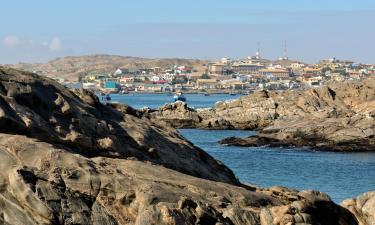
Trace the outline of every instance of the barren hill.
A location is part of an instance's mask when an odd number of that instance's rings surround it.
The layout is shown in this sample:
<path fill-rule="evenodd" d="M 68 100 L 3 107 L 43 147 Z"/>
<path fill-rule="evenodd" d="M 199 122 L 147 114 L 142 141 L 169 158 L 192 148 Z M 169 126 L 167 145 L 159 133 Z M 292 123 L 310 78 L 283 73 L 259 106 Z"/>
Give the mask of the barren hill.
<path fill-rule="evenodd" d="M 46 75 L 50 77 L 57 77 L 66 79 L 70 81 L 76 81 L 80 74 L 85 74 L 91 72 L 98 72 L 109 73 L 114 71 L 119 68 L 126 68 L 133 69 L 138 68 L 167 67 L 171 67 L 175 65 L 185 65 L 194 67 L 199 72 L 204 72 L 205 67 L 203 65 L 206 61 L 195 59 L 165 58 L 158 58 L 152 59 L 126 56 L 106 55 L 90 55 L 86 56 L 70 56 L 62 58 L 57 58 L 46 63 L 21 63 L 13 65 L 7 65 L 7 66 L 32 72 L 36 72 L 39 74 Z"/>

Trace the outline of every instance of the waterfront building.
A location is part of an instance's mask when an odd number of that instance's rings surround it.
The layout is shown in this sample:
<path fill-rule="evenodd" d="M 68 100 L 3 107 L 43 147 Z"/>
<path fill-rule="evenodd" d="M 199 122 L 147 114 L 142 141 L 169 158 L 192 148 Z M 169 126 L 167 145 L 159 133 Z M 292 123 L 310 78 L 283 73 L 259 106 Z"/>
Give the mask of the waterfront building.
<path fill-rule="evenodd" d="M 197 88 L 200 89 L 215 89 L 221 87 L 220 82 L 215 79 L 197 79 L 196 84 Z"/>
<path fill-rule="evenodd" d="M 288 70 L 284 69 L 269 68 L 267 69 L 263 69 L 259 70 L 259 74 L 269 77 L 273 77 L 277 79 L 289 79 L 290 77 L 290 72 Z"/>
<path fill-rule="evenodd" d="M 106 91 L 113 92 L 118 92 L 120 85 L 114 80 L 108 80 L 104 82 L 104 89 L 106 89 Z"/>
<path fill-rule="evenodd" d="M 132 75 L 126 75 L 122 76 L 119 80 L 120 83 L 133 83 L 134 81 L 134 76 Z"/>
<path fill-rule="evenodd" d="M 232 79 L 228 80 L 225 80 L 220 82 L 221 86 L 221 88 L 234 90 L 234 89 L 238 90 L 242 90 L 245 89 L 246 85 L 245 83 L 240 81 L 236 79 Z"/>
<path fill-rule="evenodd" d="M 162 83 L 164 84 L 159 83 L 155 84 L 153 83 L 149 83 L 151 84 L 145 84 L 143 90 L 149 92 L 169 92 L 173 91 L 173 86 L 167 83 Z"/>
<path fill-rule="evenodd" d="M 222 75 L 227 74 L 229 69 L 227 64 L 221 63 L 209 63 L 207 64 L 208 68 L 208 72 L 209 74 L 213 74 Z"/>
<path fill-rule="evenodd" d="M 265 68 L 265 66 L 260 64 L 253 64 L 245 63 L 242 63 L 238 64 L 232 65 L 232 68 L 233 72 L 241 74 L 255 74 L 260 70 Z"/>

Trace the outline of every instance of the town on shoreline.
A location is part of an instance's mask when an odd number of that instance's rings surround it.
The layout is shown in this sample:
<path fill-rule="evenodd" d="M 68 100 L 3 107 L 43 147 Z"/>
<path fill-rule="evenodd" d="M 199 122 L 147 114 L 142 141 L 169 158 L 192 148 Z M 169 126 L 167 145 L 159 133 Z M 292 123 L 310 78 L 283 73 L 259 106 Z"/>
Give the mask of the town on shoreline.
<path fill-rule="evenodd" d="M 170 65 L 162 67 L 147 67 L 143 66 L 130 68 L 122 67 L 110 72 L 100 69 L 81 73 L 77 76 L 76 81 L 70 81 L 53 75 L 53 72 L 47 71 L 34 71 L 51 77 L 70 88 L 87 89 L 104 93 L 119 93 L 126 94 L 130 92 L 149 93 L 168 93 L 173 92 L 196 93 L 212 94 L 217 93 L 240 94 L 247 94 L 257 90 L 274 90 L 301 89 L 314 87 L 318 87 L 330 81 L 360 80 L 375 76 L 375 65 L 371 64 L 358 63 L 346 60 L 340 60 L 335 58 L 322 60 L 315 64 L 309 64 L 296 60 L 290 60 L 286 56 L 274 61 L 262 58 L 258 52 L 253 56 L 242 59 L 237 59 L 223 58 L 214 62 L 202 61 L 200 65 L 195 67 L 191 65 Z"/>

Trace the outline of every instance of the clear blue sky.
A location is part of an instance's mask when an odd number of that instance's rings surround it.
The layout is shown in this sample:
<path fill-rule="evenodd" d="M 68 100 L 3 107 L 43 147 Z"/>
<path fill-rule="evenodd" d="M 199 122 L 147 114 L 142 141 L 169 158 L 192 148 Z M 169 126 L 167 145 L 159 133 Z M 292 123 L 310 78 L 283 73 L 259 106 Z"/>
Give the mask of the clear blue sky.
<path fill-rule="evenodd" d="M 287 40 L 288 54 L 290 58 L 311 62 L 324 58 L 334 57 L 370 63 L 375 63 L 375 31 L 374 27 L 375 17 L 375 0 L 264 0 L 260 1 L 240 0 L 199 0 L 194 1 L 150 0 L 129 1 L 125 0 L 66 0 L 62 1 L 40 0 L 13 0 L 1 2 L 0 27 L 0 63 L 33 62 L 44 62 L 57 57 L 72 55 L 95 54 L 101 53 L 147 57 L 178 57 L 212 59 L 227 57 L 237 58 L 255 54 L 259 42 L 262 56 L 269 58 L 279 58 L 283 53 L 283 42 Z"/>

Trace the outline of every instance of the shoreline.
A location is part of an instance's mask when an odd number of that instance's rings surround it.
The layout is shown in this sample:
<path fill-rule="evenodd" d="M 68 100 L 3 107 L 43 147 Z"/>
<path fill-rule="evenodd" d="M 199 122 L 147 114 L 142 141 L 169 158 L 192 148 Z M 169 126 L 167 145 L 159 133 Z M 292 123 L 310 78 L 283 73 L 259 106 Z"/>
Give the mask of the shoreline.
<path fill-rule="evenodd" d="M 234 139 L 227 143 L 240 146 L 261 146 L 267 144 L 278 146 L 309 146 L 317 150 L 349 152 L 358 151 L 375 151 L 375 80 L 369 80 L 360 82 L 336 83 L 311 90 L 278 92 L 262 91 L 233 100 L 217 102 L 213 108 L 201 109 L 190 108 L 186 103 L 178 102 L 167 104 L 150 113 L 151 120 L 160 120 L 176 128 L 194 128 L 230 130 L 234 129 L 243 130 L 257 130 L 256 136 L 245 139 Z"/>
<path fill-rule="evenodd" d="M 196 95 L 200 94 L 205 95 L 203 94 L 216 95 L 223 95 L 228 94 L 228 95 L 232 94 L 239 95 L 247 95 L 253 93 L 254 93 L 254 91 L 250 91 L 249 93 L 246 91 L 235 91 L 233 92 L 229 90 L 227 91 L 206 91 L 208 92 L 200 91 L 188 91 L 184 90 L 183 93 L 184 94 L 192 94 Z M 156 92 L 138 91 L 130 91 L 126 94 L 123 94 L 119 92 L 108 92 L 110 94 L 122 95 L 137 94 L 152 94 L 159 95 L 163 94 L 168 95 L 168 94 L 172 94 L 176 93 L 172 91 L 170 92 Z M 100 92 L 100 90 L 96 90 L 99 92 Z M 107 93 L 106 92 L 102 92 L 105 93 Z"/>

